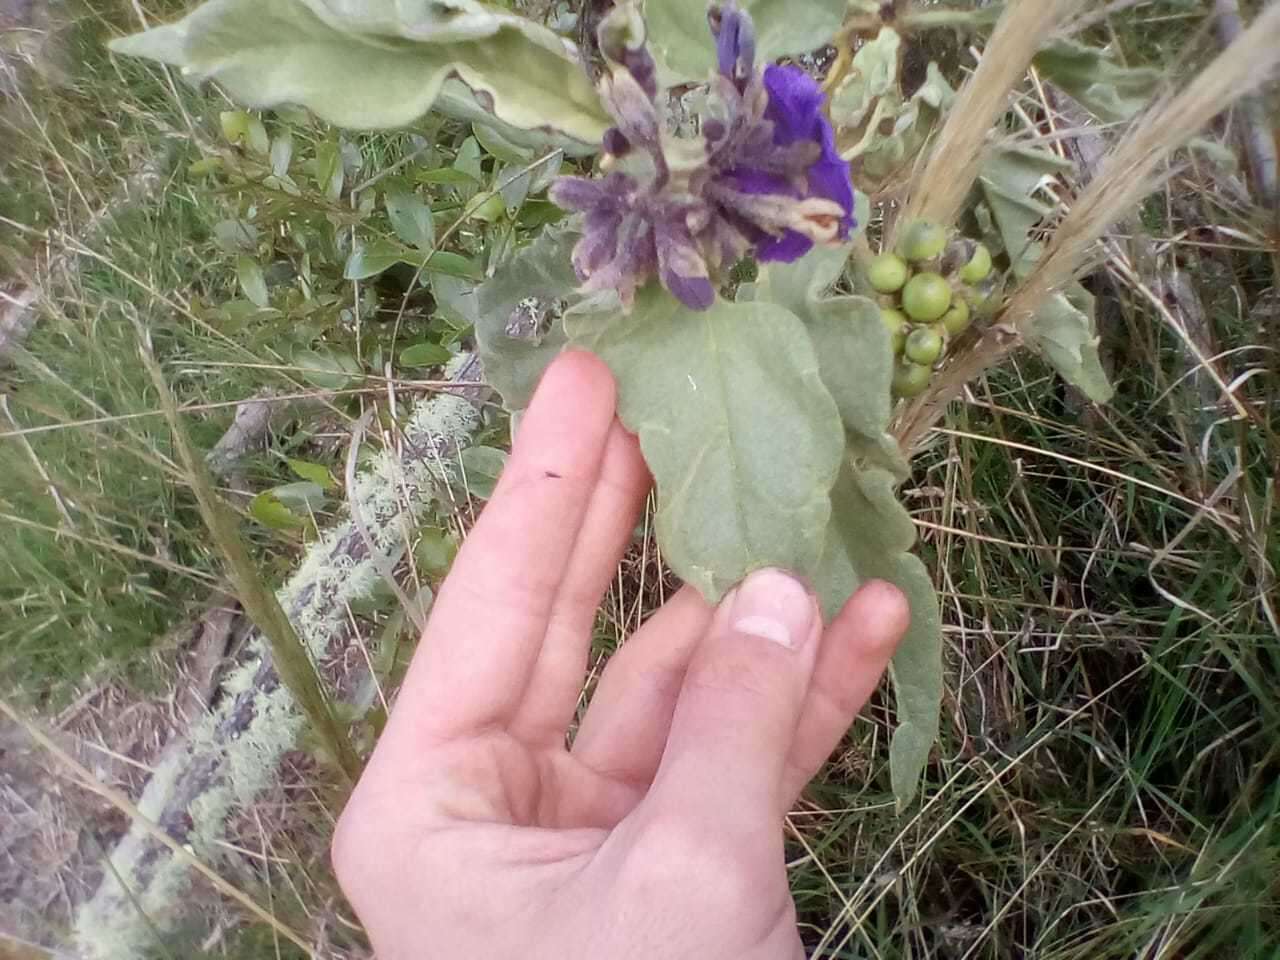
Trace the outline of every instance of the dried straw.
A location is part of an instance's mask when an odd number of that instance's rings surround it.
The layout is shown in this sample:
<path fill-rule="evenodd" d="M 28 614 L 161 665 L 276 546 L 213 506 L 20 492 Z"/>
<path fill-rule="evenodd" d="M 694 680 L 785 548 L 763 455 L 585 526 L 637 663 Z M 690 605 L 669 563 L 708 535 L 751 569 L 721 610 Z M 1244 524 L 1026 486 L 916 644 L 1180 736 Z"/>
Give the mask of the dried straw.
<path fill-rule="evenodd" d="M 942 129 L 929 152 L 927 164 L 913 176 L 911 192 L 898 224 L 905 224 L 921 217 L 942 225 L 953 224 L 978 173 L 988 134 L 999 117 L 1008 109 L 1009 93 L 1023 81 L 1030 64 L 1048 37 L 1085 4 L 1083 0 L 1013 0 L 999 19 L 977 68 L 959 94 Z"/>
<path fill-rule="evenodd" d="M 1055 232 L 1037 266 L 1007 305 L 1003 318 L 1014 327 L 1032 317 L 1050 295 L 1072 278 L 1109 226 L 1160 185 L 1173 171 L 1166 165 L 1172 153 L 1196 135 L 1219 113 L 1269 80 L 1280 57 L 1280 3 L 1270 3 L 1251 25 L 1181 92 L 1150 108 L 1104 161 L 1098 174 L 1076 201 Z"/>

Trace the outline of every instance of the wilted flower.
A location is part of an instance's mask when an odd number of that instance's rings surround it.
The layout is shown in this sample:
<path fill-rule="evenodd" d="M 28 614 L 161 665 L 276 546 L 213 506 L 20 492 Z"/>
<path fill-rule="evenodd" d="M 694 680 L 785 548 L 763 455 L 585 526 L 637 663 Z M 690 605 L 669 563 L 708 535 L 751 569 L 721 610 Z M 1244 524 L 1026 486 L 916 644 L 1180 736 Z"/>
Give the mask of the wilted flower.
<path fill-rule="evenodd" d="M 845 240 L 855 225 L 848 165 L 837 156 L 832 127 L 822 112 L 824 97 L 815 81 L 798 68 L 774 66 L 756 70 L 754 29 L 750 17 L 731 3 L 710 8 L 709 23 L 717 45 L 718 68 L 699 140 L 680 140 L 663 134 L 662 101 L 653 60 L 645 45 L 643 23 L 632 6 L 618 6 L 601 27 L 600 46 L 611 66 L 601 85 L 601 94 L 617 125 L 604 135 L 605 166 L 613 168 L 600 180 L 565 176 L 553 186 L 551 196 L 558 205 L 582 213 L 584 235 L 574 251 L 573 263 L 587 290 L 617 290 L 626 304 L 654 272 L 671 293 L 692 309 L 710 308 L 717 294 L 713 276 L 750 252 L 763 261 L 795 261 L 815 244 Z"/>

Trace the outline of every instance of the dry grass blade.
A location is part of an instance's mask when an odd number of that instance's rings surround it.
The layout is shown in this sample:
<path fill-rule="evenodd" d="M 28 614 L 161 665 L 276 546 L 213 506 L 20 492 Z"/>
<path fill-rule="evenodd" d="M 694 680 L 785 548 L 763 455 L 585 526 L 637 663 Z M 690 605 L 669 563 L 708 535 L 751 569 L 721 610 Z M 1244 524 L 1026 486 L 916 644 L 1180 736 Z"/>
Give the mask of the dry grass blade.
<path fill-rule="evenodd" d="M 969 190 L 976 179 L 988 134 L 998 117 L 1006 111 L 1010 92 L 1017 87 L 1046 38 L 1070 16 L 1084 6 L 1083 0 L 1019 0 L 1010 4 L 998 22 L 976 71 L 963 87 L 930 153 L 926 165 L 913 176 L 911 191 L 899 224 L 922 218 L 941 224 L 953 223 Z"/>
<path fill-rule="evenodd" d="M 1098 240 L 1122 211 L 1128 211 L 1163 180 L 1157 168 L 1231 104 L 1266 83 L 1280 57 L 1280 4 L 1270 4 L 1253 23 L 1180 93 L 1148 111 L 1105 161 L 1098 175 L 1078 199 L 1053 235 L 1042 258 L 1006 308 L 1005 317 L 1015 325 L 1033 316 L 1050 294 L 1070 280 Z"/>

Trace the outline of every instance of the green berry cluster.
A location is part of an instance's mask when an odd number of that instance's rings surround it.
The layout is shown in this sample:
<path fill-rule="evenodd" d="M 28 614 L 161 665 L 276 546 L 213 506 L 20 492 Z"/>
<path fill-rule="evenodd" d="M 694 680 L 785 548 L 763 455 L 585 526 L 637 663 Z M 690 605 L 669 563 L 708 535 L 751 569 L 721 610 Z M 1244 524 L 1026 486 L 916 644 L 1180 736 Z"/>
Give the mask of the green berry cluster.
<path fill-rule="evenodd" d="M 867 279 L 880 296 L 881 316 L 891 335 L 896 362 L 892 388 L 896 397 L 913 397 L 922 393 L 929 383 L 934 366 L 943 358 L 948 341 L 968 329 L 974 316 L 991 298 L 996 287 L 990 251 L 982 244 L 961 237 L 951 238 L 943 227 L 926 221 L 915 221 L 904 230 L 895 252 L 884 252 L 870 261 Z"/>

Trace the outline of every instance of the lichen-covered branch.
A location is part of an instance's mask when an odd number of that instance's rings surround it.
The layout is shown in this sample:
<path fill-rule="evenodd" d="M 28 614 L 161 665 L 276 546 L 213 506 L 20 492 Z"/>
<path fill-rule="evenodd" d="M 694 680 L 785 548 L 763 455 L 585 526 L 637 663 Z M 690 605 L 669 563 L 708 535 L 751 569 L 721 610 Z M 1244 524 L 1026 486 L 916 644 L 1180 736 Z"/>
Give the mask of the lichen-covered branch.
<path fill-rule="evenodd" d="M 385 450 L 347 493 L 364 519 L 366 537 L 349 520 L 332 528 L 311 548 L 297 572 L 278 593 L 280 603 L 316 661 L 335 652 L 348 637 L 348 605 L 369 593 L 379 579 L 378 570 L 401 555 L 406 547 L 403 530 L 423 511 L 454 460 L 479 424 L 479 363 L 468 354 L 451 364 L 449 374 L 458 386 L 418 402 L 404 426 L 398 450 Z M 202 858 L 217 859 L 217 845 L 233 812 L 254 800 L 270 784 L 285 753 L 294 748 L 305 725 L 303 715 L 281 683 L 261 637 L 256 631 L 222 684 L 218 704 L 167 750 L 137 804 L 143 815 Z M 111 852 L 101 888 L 76 914 L 76 943 L 86 957 L 104 960 L 134 960 L 154 944 L 155 932 L 173 929 L 189 905 L 183 896 L 194 878 L 189 869 L 135 824 Z"/>

